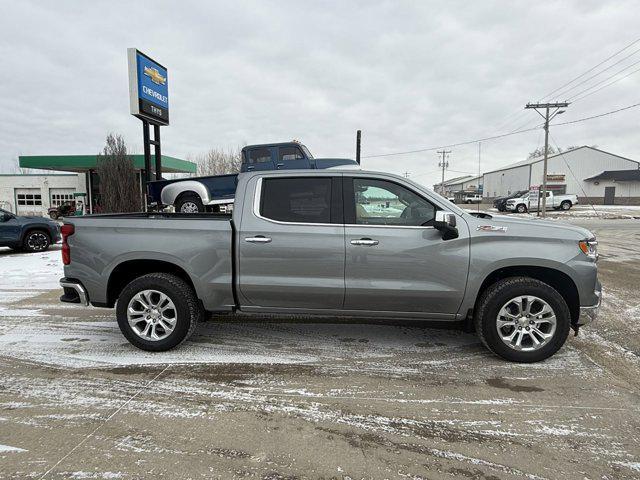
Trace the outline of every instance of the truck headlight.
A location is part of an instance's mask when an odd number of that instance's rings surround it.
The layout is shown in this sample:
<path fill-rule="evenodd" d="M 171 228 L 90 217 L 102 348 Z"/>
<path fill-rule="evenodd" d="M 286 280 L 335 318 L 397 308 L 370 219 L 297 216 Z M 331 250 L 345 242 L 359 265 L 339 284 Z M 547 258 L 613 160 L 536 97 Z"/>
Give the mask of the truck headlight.
<path fill-rule="evenodd" d="M 596 239 L 594 238 L 591 239 L 579 241 L 579 247 L 582 252 L 590 258 L 597 260 L 598 256 L 597 247 L 598 243 Z"/>

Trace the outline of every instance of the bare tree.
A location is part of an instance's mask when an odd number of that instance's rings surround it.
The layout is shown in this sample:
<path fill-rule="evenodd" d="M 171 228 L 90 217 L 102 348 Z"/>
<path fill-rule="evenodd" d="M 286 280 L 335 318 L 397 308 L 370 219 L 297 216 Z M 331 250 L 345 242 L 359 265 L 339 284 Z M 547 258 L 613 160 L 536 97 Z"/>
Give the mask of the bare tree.
<path fill-rule="evenodd" d="M 100 183 L 100 194 L 97 200 L 99 211 L 107 213 L 132 212 L 141 210 L 140 192 L 132 157 L 127 155 L 127 148 L 123 138 L 119 135 L 109 134 L 106 139 L 106 144 L 102 152 L 98 154 L 97 165 L 97 171 Z"/>
<path fill-rule="evenodd" d="M 241 148 L 225 151 L 221 149 L 213 148 L 203 154 L 196 155 L 195 160 L 197 164 L 197 173 L 204 176 L 237 173 L 240 171 L 241 163 Z"/>

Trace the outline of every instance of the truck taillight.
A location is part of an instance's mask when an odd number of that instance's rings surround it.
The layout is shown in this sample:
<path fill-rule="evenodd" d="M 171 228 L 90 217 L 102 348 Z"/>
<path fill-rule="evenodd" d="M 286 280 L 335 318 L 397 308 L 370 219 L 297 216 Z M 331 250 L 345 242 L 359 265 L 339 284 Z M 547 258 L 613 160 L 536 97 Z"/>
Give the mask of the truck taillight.
<path fill-rule="evenodd" d="M 71 260 L 70 253 L 70 247 L 68 243 L 68 237 L 74 234 L 75 230 L 74 225 L 70 224 L 65 224 L 61 227 L 62 243 L 62 259 L 64 265 L 69 265 Z"/>

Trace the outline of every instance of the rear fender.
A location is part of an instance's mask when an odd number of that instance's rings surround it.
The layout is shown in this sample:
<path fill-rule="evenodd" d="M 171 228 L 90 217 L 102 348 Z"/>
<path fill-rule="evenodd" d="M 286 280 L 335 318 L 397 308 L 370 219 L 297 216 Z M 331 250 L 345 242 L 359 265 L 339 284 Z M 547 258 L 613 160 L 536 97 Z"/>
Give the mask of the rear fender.
<path fill-rule="evenodd" d="M 199 181 L 191 180 L 193 181 L 182 181 L 170 184 L 163 188 L 161 195 L 161 203 L 165 205 L 173 205 L 180 194 L 191 191 L 199 195 L 204 205 L 210 203 L 210 196 L 207 188 Z"/>

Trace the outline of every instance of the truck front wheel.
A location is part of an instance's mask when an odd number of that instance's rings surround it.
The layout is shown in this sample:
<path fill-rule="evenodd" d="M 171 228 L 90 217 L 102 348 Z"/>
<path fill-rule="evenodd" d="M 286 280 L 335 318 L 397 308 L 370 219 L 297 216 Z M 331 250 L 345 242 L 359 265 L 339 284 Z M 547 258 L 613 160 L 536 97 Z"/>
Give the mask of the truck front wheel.
<path fill-rule="evenodd" d="M 174 275 L 165 273 L 150 273 L 137 278 L 129 283 L 122 291 L 118 299 L 116 309 L 117 320 L 121 331 L 130 343 L 143 350 L 152 351 L 167 351 L 179 345 L 193 334 L 198 323 L 204 316 L 193 288 L 182 279 Z"/>
<path fill-rule="evenodd" d="M 560 208 L 565 211 L 570 209 L 572 206 L 572 205 L 571 201 L 566 200 L 562 202 Z"/>
<path fill-rule="evenodd" d="M 563 297 L 553 288 L 544 282 L 528 277 L 510 277 L 497 282 L 484 291 L 478 303 L 474 319 L 476 330 L 483 344 L 494 353 L 510 361 L 528 363 L 544 360 L 552 355 L 562 347 L 568 336 L 571 322 L 569 309 Z"/>
<path fill-rule="evenodd" d="M 519 213 L 525 213 L 527 212 L 527 208 L 525 204 L 519 204 L 518 206 L 517 204 L 516 211 Z"/>

